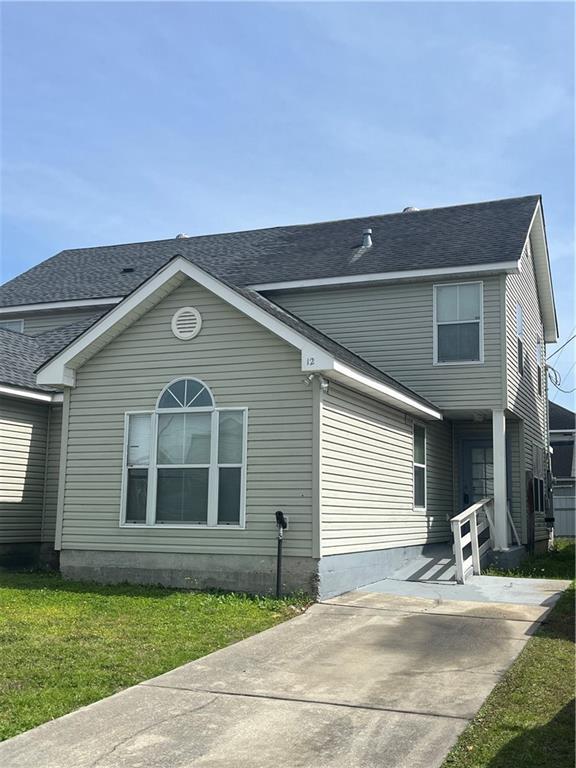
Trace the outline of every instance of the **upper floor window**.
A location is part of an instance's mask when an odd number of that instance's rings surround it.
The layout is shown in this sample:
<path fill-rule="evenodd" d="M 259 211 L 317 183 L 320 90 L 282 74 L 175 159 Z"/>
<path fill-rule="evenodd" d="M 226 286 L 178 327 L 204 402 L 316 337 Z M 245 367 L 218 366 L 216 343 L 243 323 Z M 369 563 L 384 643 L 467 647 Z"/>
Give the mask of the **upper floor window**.
<path fill-rule="evenodd" d="M 516 323 L 517 345 L 517 355 L 518 371 L 521 377 L 524 373 L 524 328 L 523 309 L 521 305 L 517 303 L 516 308 Z"/>
<path fill-rule="evenodd" d="M 216 408 L 211 392 L 202 382 L 195 379 L 179 379 L 169 385 L 161 392 L 154 412 L 126 413 L 122 522 L 126 524 L 193 526 L 242 526 L 244 517 L 246 409 Z"/>
<path fill-rule="evenodd" d="M 6 320 L 0 320 L 0 329 L 10 330 L 22 333 L 24 328 L 24 321 L 21 319 L 10 319 Z"/>
<path fill-rule="evenodd" d="M 483 284 L 479 281 L 466 283 L 439 285 L 434 285 L 434 364 L 482 362 L 483 358 Z"/>

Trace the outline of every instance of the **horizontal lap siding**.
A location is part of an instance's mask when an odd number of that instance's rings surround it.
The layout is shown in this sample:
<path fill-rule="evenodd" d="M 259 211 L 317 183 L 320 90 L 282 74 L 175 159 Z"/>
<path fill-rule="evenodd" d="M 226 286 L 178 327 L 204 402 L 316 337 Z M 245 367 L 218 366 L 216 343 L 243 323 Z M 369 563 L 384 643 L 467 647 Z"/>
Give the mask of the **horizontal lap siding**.
<path fill-rule="evenodd" d="M 451 477 L 449 434 L 436 432 L 431 444 L 448 442 L 447 461 L 436 458 L 431 462 L 432 480 L 432 501 L 430 513 L 416 512 L 413 507 L 413 456 L 412 427 L 404 414 L 330 382 L 329 393 L 323 396 L 322 413 L 321 469 L 322 500 L 321 525 L 322 551 L 325 555 L 381 549 L 444 540 L 447 534 L 446 515 L 449 511 L 442 500 L 445 493 L 450 505 Z"/>
<path fill-rule="evenodd" d="M 539 450 L 547 451 L 548 441 L 547 408 L 547 384 L 546 375 L 542 377 L 542 394 L 538 396 L 537 383 L 536 343 L 538 335 L 543 340 L 542 321 L 532 259 L 526 249 L 522 256 L 522 268 L 520 274 L 506 276 L 506 309 L 507 317 L 506 334 L 507 356 L 507 409 L 523 420 L 524 428 L 523 465 L 520 469 L 521 476 L 514 481 L 523 496 L 526 488 L 525 471 L 532 471 L 532 447 L 537 446 Z M 518 363 L 516 324 L 516 307 L 519 302 L 523 308 L 524 330 L 524 376 L 519 376 Z M 545 540 L 548 536 L 543 513 L 536 513 L 536 540 Z M 517 500 L 525 506 L 524 498 Z"/>
<path fill-rule="evenodd" d="M 0 402 L 0 543 L 37 542 L 41 541 L 41 532 L 44 489 L 48 407 L 22 400 L 1 397 Z"/>
<path fill-rule="evenodd" d="M 55 533 L 58 491 L 62 424 L 62 406 L 51 406 L 50 413 L 47 446 L 44 503 L 42 530 L 42 542 L 53 543 L 55 539 Z"/>
<path fill-rule="evenodd" d="M 453 503 L 453 481 L 452 430 L 450 422 L 430 422 L 425 424 L 426 431 L 427 493 L 427 523 L 429 535 L 433 541 L 440 541 L 449 540 L 451 535 L 449 519 L 455 514 Z"/>
<path fill-rule="evenodd" d="M 59 311 L 26 315 L 15 315 L 14 317 L 24 319 L 24 333 L 31 335 L 37 335 L 45 332 L 51 330 L 72 324 L 91 317 L 95 319 L 107 308 L 103 306 L 95 309 Z"/>
<path fill-rule="evenodd" d="M 71 393 L 64 509 L 63 548 L 127 551 L 256 554 L 273 554 L 276 550 L 275 509 L 282 509 L 290 518 L 290 529 L 284 542 L 287 555 L 311 555 L 312 441 L 312 392 L 301 371 L 300 353 L 192 281 L 186 281 L 152 310 L 115 339 L 78 371 L 77 386 Z M 203 380 L 212 390 L 217 406 L 248 407 L 247 506 L 247 530 L 219 529 L 119 528 L 120 496 L 125 411 L 153 409 L 160 391 L 169 381 L 182 376 L 192 376 Z M 183 306 L 195 306 L 204 319 L 201 334 L 186 343 L 174 338 L 169 325 L 174 312 Z"/>
<path fill-rule="evenodd" d="M 499 277 L 484 278 L 484 364 L 441 366 L 433 366 L 433 282 L 409 282 L 377 286 L 297 291 L 274 292 L 271 297 L 284 307 L 367 359 L 374 365 L 442 408 L 502 407 L 500 318 L 501 312 Z"/>

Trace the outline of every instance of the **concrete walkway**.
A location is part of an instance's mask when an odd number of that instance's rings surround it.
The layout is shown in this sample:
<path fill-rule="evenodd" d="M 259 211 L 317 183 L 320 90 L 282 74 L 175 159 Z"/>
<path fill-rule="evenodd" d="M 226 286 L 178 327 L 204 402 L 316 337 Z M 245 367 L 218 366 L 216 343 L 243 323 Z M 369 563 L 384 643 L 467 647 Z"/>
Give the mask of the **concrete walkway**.
<path fill-rule="evenodd" d="M 532 582 L 533 590 L 522 602 L 475 602 L 396 595 L 378 591 L 356 591 L 317 605 L 293 620 L 25 733 L 0 745 L 1 768 L 275 768 L 433 768 L 441 764 L 446 753 L 533 632 L 567 582 Z"/>

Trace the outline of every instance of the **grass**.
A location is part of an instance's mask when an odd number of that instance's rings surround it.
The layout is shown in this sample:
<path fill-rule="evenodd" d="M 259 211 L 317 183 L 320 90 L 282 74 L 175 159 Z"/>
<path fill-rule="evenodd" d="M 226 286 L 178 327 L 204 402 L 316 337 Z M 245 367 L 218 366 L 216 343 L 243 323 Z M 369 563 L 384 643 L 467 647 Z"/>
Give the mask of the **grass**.
<path fill-rule="evenodd" d="M 304 597 L 279 600 L 228 594 L 177 591 L 156 587 L 108 586 L 64 581 L 54 574 L 0 572 L 0 741 L 42 723 L 268 628 L 298 613 L 306 604 Z"/>
<path fill-rule="evenodd" d="M 517 660 L 494 690 L 447 758 L 442 768 L 574 768 L 574 684 L 575 676 L 574 649 L 575 595 L 573 582 L 571 588 L 565 592 L 536 634 L 527 644 Z M 574 579 L 574 542 L 560 539 L 552 552 L 531 557 L 513 571 L 491 571 L 496 575 L 509 575 L 525 577 Z"/>

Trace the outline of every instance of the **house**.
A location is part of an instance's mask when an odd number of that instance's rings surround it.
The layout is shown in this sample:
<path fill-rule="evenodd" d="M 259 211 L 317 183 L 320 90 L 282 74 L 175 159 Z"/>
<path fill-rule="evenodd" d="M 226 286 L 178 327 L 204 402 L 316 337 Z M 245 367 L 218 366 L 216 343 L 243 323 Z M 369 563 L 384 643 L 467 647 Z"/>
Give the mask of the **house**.
<path fill-rule="evenodd" d="M 575 450 L 576 428 L 576 414 L 569 410 L 553 402 L 549 402 L 549 419 L 550 441 L 552 452 L 551 460 L 554 519 L 554 532 L 556 536 L 576 536 L 576 465 Z"/>
<path fill-rule="evenodd" d="M 450 519 L 463 509 L 493 507 L 492 536 L 495 555 L 505 561 L 548 545 L 544 490 L 548 459 L 546 343 L 557 340 L 557 326 L 541 198 L 527 197 L 297 226 L 64 251 L 0 287 L 0 320 L 8 339 L 0 384 L 7 443 L 0 518 L 0 545 L 9 551 L 53 544 L 65 577 L 263 591 L 274 588 L 277 511 L 282 510 L 290 522 L 284 538 L 285 586 L 324 596 L 375 581 L 428 545 L 452 541 Z"/>

